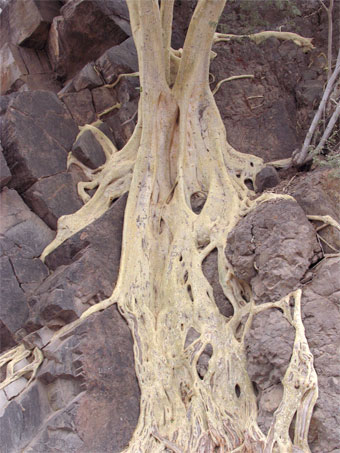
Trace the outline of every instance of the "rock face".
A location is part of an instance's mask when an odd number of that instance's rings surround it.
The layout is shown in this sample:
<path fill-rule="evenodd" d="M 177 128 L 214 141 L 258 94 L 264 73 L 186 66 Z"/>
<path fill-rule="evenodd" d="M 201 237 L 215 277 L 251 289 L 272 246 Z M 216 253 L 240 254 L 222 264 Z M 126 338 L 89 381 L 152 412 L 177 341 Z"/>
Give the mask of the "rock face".
<path fill-rule="evenodd" d="M 1 270 L 0 274 L 2 295 L 1 296 L 0 313 L 1 323 L 5 332 L 10 332 L 9 338 L 1 344 L 1 348 L 6 347 L 8 342 L 11 343 L 17 332 L 23 327 L 29 316 L 29 308 L 27 302 L 29 292 L 39 285 L 48 275 L 48 269 L 38 258 L 45 247 L 53 238 L 54 234 L 40 218 L 30 211 L 16 191 L 5 189 L 0 193 L 0 211 L 1 217 L 0 232 L 1 236 L 0 241 Z"/>
<path fill-rule="evenodd" d="M 56 328 L 76 319 L 90 306 L 111 295 L 114 286 L 118 275 L 121 244 L 121 239 L 126 196 L 119 200 L 99 219 L 66 241 L 46 258 L 46 263 L 52 272 L 32 295 L 30 300 L 31 312 L 30 318 L 26 325 L 28 329 L 45 326 Z"/>
<path fill-rule="evenodd" d="M 264 203 L 239 222 L 235 229 L 230 233 L 226 252 L 227 257 L 234 267 L 236 276 L 251 284 L 255 299 L 261 302 L 265 302 L 278 300 L 298 287 L 301 279 L 303 278 L 312 262 L 316 261 L 323 255 L 318 255 L 321 251 L 317 241 L 315 231 L 296 202 L 289 200 L 280 200 L 272 202 Z"/>
<path fill-rule="evenodd" d="M 60 450 L 70 452 L 120 452 L 128 443 L 138 420 L 139 410 L 139 390 L 133 367 L 132 337 L 127 326 L 115 307 L 111 307 L 103 313 L 99 313 L 84 322 L 59 340 L 53 340 L 44 347 L 44 353 L 47 358 L 39 372 L 38 379 L 18 397 L 7 403 L 0 417 L 0 423 L 2 446 L 7 453 L 14 453 L 23 449 L 28 452 L 53 452 Z M 11 429 L 15 422 L 16 430 Z"/>
<path fill-rule="evenodd" d="M 2 142 L 5 157 L 12 174 L 11 186 L 20 191 L 26 190 L 40 178 L 57 174 L 66 170 L 67 154 L 71 149 L 78 131 L 76 125 L 63 105 L 54 94 L 46 91 L 36 91 L 32 92 L 22 93 L 15 98 L 10 105 L 5 116 L 5 125 L 2 134 Z"/>
<path fill-rule="evenodd" d="M 0 42 L 0 47 L 7 42 L 26 47 L 31 47 L 39 49 L 43 48 L 47 40 L 50 26 L 53 19 L 59 12 L 61 5 L 60 1 L 56 0 L 42 1 L 44 0 L 11 0 L 1 13 L 1 28 L 2 30 Z"/>
<path fill-rule="evenodd" d="M 85 64 L 99 57 L 107 48 L 120 43 L 125 40 L 128 36 L 121 26 L 123 20 L 116 20 L 114 1 L 108 1 L 104 2 L 97 0 L 70 0 L 61 8 L 61 15 L 54 18 L 49 38 L 48 51 L 53 68 L 60 77 L 71 77 Z"/>

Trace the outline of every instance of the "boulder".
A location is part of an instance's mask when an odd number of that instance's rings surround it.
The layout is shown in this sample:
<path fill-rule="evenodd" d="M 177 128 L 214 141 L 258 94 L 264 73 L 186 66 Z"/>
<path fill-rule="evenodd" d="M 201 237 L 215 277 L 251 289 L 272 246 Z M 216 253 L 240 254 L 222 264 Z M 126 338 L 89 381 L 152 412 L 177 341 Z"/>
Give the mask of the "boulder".
<path fill-rule="evenodd" d="M 83 204 L 77 192 L 77 181 L 71 172 L 63 172 L 56 175 L 41 179 L 32 185 L 28 190 L 23 193 L 23 198 L 27 204 L 48 226 L 54 230 L 57 228 L 57 221 L 60 216 L 71 214 L 79 209 Z"/>
<path fill-rule="evenodd" d="M 255 183 L 256 191 L 258 192 L 262 192 L 267 189 L 272 188 L 278 185 L 280 181 L 280 179 L 278 173 L 274 167 L 272 166 L 267 166 L 261 170 L 256 176 Z"/>
<path fill-rule="evenodd" d="M 134 368 L 132 337 L 126 324 L 116 307 L 110 307 L 103 312 L 95 314 L 59 339 L 52 340 L 44 349 L 45 360 L 38 374 L 38 382 L 47 390 L 48 400 L 53 413 L 41 423 L 27 449 L 29 453 L 38 452 L 42 453 L 60 450 L 70 452 L 120 452 L 129 442 L 138 419 L 140 394 Z"/>
<path fill-rule="evenodd" d="M 41 253 L 48 243 L 52 241 L 54 234 L 40 218 L 30 211 L 16 191 L 5 188 L 0 195 L 0 213 L 1 217 L 0 232 L 0 255 L 1 269 L 0 276 L 1 280 L 2 296 L 0 300 L 1 336 L 1 349 L 12 345 L 16 334 L 24 325 L 28 318 L 28 307 L 27 302 L 28 294 L 40 284 L 48 276 L 48 269 L 38 258 Z"/>
<path fill-rule="evenodd" d="M 103 86 L 104 87 L 99 87 L 92 90 L 93 103 L 94 103 L 95 110 L 97 114 L 101 113 L 118 103 L 117 94 L 117 93 L 111 89 L 108 88 Z"/>
<path fill-rule="evenodd" d="M 65 104 L 75 122 L 79 125 L 83 125 L 93 123 L 96 119 L 91 92 L 89 89 L 85 89 L 78 92 L 62 94 L 61 99 Z"/>
<path fill-rule="evenodd" d="M 112 83 L 120 73 L 132 73 L 138 71 L 138 60 L 136 48 L 132 37 L 127 39 L 119 45 L 111 47 L 96 61 L 96 65 L 105 79 L 106 83 Z"/>
<path fill-rule="evenodd" d="M 11 179 L 11 173 L 7 165 L 7 163 L 3 155 L 1 144 L 0 147 L 0 189 L 1 189 L 8 184 L 8 183 Z"/>
<path fill-rule="evenodd" d="M 22 46 L 42 49 L 47 41 L 49 29 L 54 16 L 59 14 L 61 3 L 57 0 L 51 0 L 47 1 L 41 0 L 12 0 L 4 9 L 1 14 L 0 19 L 2 32 L 0 42 L 0 47 L 7 42 Z"/>
<path fill-rule="evenodd" d="M 52 272 L 36 290 L 29 300 L 31 315 L 27 325 L 30 330 L 45 326 L 52 328 L 59 327 L 78 318 L 87 308 L 105 298 L 110 296 L 118 276 L 120 257 L 122 231 L 126 197 L 122 197 L 100 218 L 67 240 L 49 255 L 46 258 L 45 262 Z"/>
<path fill-rule="evenodd" d="M 97 68 L 96 67 L 94 62 L 90 62 L 84 66 L 78 74 L 74 77 L 73 82 L 74 90 L 78 92 L 85 89 L 92 89 L 100 86 L 103 84 L 103 80 Z"/>
<path fill-rule="evenodd" d="M 262 204 L 240 221 L 229 235 L 226 251 L 227 258 L 233 266 L 237 277 L 250 283 L 256 301 L 265 302 L 278 300 L 299 287 L 301 281 L 311 264 L 319 259 L 320 249 L 313 226 L 308 221 L 303 211 L 296 202 L 289 200 L 279 200 L 267 202 Z"/>
<path fill-rule="evenodd" d="M 26 190 L 39 179 L 59 173 L 66 170 L 67 154 L 73 143 L 78 132 L 77 127 L 66 109 L 55 94 L 45 91 L 33 91 L 35 92 L 20 93 L 11 103 L 5 115 L 5 124 L 2 134 L 2 143 L 8 166 L 12 173 L 11 187 L 15 188 L 21 192 Z"/>
<path fill-rule="evenodd" d="M 86 130 L 78 137 L 74 144 L 72 149 L 72 153 L 84 164 L 88 166 L 89 168 L 94 169 L 105 163 L 106 160 L 104 152 L 100 144 L 93 135 L 91 131 Z"/>
<path fill-rule="evenodd" d="M 307 340 L 314 357 L 314 365 L 318 376 L 319 392 L 319 397 L 316 404 L 311 423 L 310 438 L 310 446 L 313 453 L 322 453 L 328 451 L 335 452 L 339 445 L 339 436 L 340 416 L 339 412 L 340 394 L 339 390 L 340 374 L 339 366 L 340 360 L 340 335 L 339 328 L 340 322 L 339 305 L 340 283 L 340 258 L 329 258 L 321 261 L 313 271 L 314 277 L 303 289 L 302 306 L 302 312 Z"/>
<path fill-rule="evenodd" d="M 69 78 L 73 77 L 85 64 L 96 59 L 111 46 L 119 44 L 127 38 L 128 36 L 121 27 L 122 21 L 117 19 L 112 8 L 115 2 L 105 2 L 98 0 L 70 0 L 61 8 L 61 16 L 55 17 L 53 21 L 49 36 L 48 47 L 49 56 L 53 67 L 60 77 Z"/>
<path fill-rule="evenodd" d="M 0 49 L 0 59 L 1 63 L 0 78 L 1 83 L 0 88 L 1 95 L 18 90 L 22 91 L 33 90 L 39 90 L 44 89 L 48 91 L 57 92 L 60 90 L 60 85 L 51 69 L 47 56 L 44 50 L 39 50 L 28 48 L 24 48 L 7 43 Z"/>

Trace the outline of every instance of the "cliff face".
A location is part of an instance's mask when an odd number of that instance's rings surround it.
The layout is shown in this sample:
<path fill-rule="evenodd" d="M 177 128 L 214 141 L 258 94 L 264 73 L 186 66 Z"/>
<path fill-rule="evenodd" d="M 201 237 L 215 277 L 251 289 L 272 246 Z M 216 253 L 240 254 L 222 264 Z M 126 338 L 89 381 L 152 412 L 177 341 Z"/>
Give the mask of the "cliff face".
<path fill-rule="evenodd" d="M 120 150 L 132 134 L 136 123 L 139 92 L 139 78 L 123 78 L 114 88 L 106 87 L 120 74 L 138 71 L 137 55 L 131 35 L 126 5 L 123 0 L 73 0 L 65 1 L 13 0 L 3 7 L 1 14 L 1 95 L 0 100 L 1 158 L 1 254 L 0 346 L 3 353 L 22 342 L 29 351 L 39 347 L 45 356 L 35 379 L 27 386 L 29 376 L 24 375 L 0 390 L 0 431 L 4 452 L 63 452 L 105 453 L 120 452 L 130 440 L 138 419 L 140 393 L 134 369 L 132 336 L 115 306 L 96 314 L 58 340 L 53 339 L 54 331 L 78 318 L 90 306 L 110 296 L 118 275 L 122 229 L 126 196 L 116 200 L 104 215 L 62 244 L 42 262 L 38 257 L 54 237 L 58 218 L 76 211 L 83 204 L 77 193 L 77 182 L 87 180 L 86 167 L 95 169 L 104 163 L 104 151 L 89 130 L 77 139 L 79 126 L 101 119 L 100 129 Z M 339 258 L 326 256 L 340 249 L 340 235 L 329 227 L 316 232 L 317 223 L 310 223 L 305 215 L 329 215 L 340 222 L 338 184 L 327 171 L 317 168 L 277 171 L 271 168 L 258 176 L 255 196 L 266 190 L 293 195 L 296 201 L 280 201 L 260 207 L 241 220 L 229 237 L 227 254 L 238 276 L 250 284 L 259 304 L 280 297 L 299 287 L 303 289 L 302 309 L 307 338 L 314 357 L 320 391 L 310 430 L 310 446 L 313 453 L 335 453 L 340 451 L 339 387 L 340 295 Z M 291 42 L 281 42 L 272 38 L 257 46 L 248 39 L 216 44 L 213 50 L 218 54 L 211 64 L 212 88 L 220 80 L 234 75 L 251 74 L 254 78 L 225 82 L 215 96 L 231 143 L 239 151 L 257 155 L 268 161 L 289 157 L 302 142 L 321 97 L 326 78 L 324 53 L 327 45 L 327 17 L 317 1 L 262 1 L 230 0 L 220 20 L 220 32 L 245 33 L 280 28 L 314 38 L 315 51 L 305 53 Z M 282 379 L 291 355 L 294 332 L 280 311 L 273 309 L 257 315 L 246 340 L 249 375 L 257 392 L 259 425 L 265 433 L 282 396 Z M 218 284 L 216 252 L 211 252 L 202 267 L 213 289 L 215 298 L 222 315 L 230 316 L 232 309 Z M 181 47 L 195 1 L 176 1 L 173 43 L 175 48 Z M 69 152 L 84 164 L 83 170 L 67 162 Z M 15 365 L 17 370 L 29 365 L 32 356 L 28 355 Z"/>

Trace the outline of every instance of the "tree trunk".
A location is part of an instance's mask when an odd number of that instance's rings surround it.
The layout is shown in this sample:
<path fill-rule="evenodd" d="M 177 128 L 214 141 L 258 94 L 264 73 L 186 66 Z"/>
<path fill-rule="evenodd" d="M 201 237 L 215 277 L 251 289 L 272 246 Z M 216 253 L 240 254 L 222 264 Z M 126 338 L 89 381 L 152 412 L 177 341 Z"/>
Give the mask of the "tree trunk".
<path fill-rule="evenodd" d="M 208 80 L 211 48 L 217 23 L 226 0 L 199 0 L 191 21 L 181 57 L 174 56 L 170 48 L 171 25 L 173 0 L 164 0 L 160 9 L 156 0 L 127 0 L 139 59 L 141 94 L 138 123 L 134 136 L 122 151 L 109 150 L 107 163 L 91 187 L 98 186 L 96 194 L 79 212 L 60 221 L 58 237 L 46 253 L 105 210 L 111 199 L 130 188 L 124 223 L 122 254 L 119 278 L 111 298 L 90 309 L 85 316 L 116 302 L 133 333 L 136 370 L 141 392 L 141 406 L 139 422 L 127 451 L 148 453 L 172 451 L 177 452 L 308 452 L 307 435 L 311 414 L 317 395 L 317 381 L 301 320 L 299 291 L 277 302 L 256 306 L 249 287 L 243 282 L 237 280 L 224 254 L 228 234 L 242 217 L 254 207 L 245 184 L 245 179 L 252 179 L 263 166 L 261 158 L 240 154 L 227 143 L 225 129 L 210 89 Z M 256 399 L 246 368 L 244 338 L 256 313 L 272 307 L 280 308 L 297 331 L 292 358 L 283 382 L 285 393 L 266 438 L 257 425 Z M 215 248 L 218 252 L 219 279 L 226 297 L 233 306 L 234 314 L 228 319 L 220 313 L 215 303 L 212 289 L 202 271 L 202 262 Z M 294 443 L 289 439 L 289 428 L 296 413 Z M 201 212 L 194 212 L 192 202 L 199 199 Z M 275 196 L 268 194 L 257 199 L 257 204 Z M 290 305 L 293 299 L 295 303 L 292 315 Z M 105 140 L 97 130 L 97 138 Z"/>

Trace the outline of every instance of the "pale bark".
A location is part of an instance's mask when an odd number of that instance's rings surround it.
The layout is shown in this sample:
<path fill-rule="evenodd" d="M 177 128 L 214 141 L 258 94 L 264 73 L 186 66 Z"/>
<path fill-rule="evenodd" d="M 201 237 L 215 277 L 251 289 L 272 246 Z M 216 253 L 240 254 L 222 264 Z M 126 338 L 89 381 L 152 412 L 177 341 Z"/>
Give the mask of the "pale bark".
<path fill-rule="evenodd" d="M 96 135 L 108 148 L 106 164 L 94 176 L 90 186 L 96 185 L 97 191 L 79 212 L 59 221 L 57 239 L 44 251 L 44 256 L 68 237 L 105 212 L 112 198 L 130 190 L 125 213 L 120 273 L 112 296 L 88 310 L 81 319 L 116 302 L 133 334 L 136 372 L 141 392 L 140 416 L 136 430 L 126 451 L 131 452 L 275 452 L 308 451 L 307 437 L 310 418 L 317 395 L 317 380 L 301 319 L 300 305 L 301 291 L 297 291 L 277 302 L 257 306 L 253 300 L 250 287 L 237 279 L 224 253 L 228 234 L 240 219 L 257 204 L 276 197 L 267 193 L 252 203 L 244 180 L 252 179 L 264 165 L 260 158 L 239 153 L 228 144 L 224 126 L 209 86 L 209 63 L 215 30 L 210 23 L 217 23 L 226 0 L 199 0 L 190 24 L 182 54 L 178 53 L 176 71 L 169 71 L 170 49 L 170 29 L 165 16 L 172 17 L 172 8 L 162 3 L 161 11 L 156 0 L 127 0 L 133 34 L 138 52 L 140 79 L 142 88 L 137 127 L 134 135 L 124 149 L 118 152 L 107 143 L 99 130 Z M 296 332 L 292 358 L 283 381 L 284 394 L 267 437 L 258 428 L 256 398 L 247 371 L 244 339 L 254 316 L 259 312 L 273 307 L 281 309 Z M 226 319 L 217 309 L 212 289 L 202 270 L 202 261 L 217 248 L 219 279 L 225 295 L 234 308 L 234 315 Z M 207 346 L 213 351 L 206 374 L 202 377 L 197 370 L 198 360 Z M 206 203 L 198 216 L 191 208 L 192 195 L 202 196 Z M 294 442 L 290 440 L 288 428 L 297 413 Z M 194 328 L 199 338 L 189 340 Z M 293 316 L 290 307 L 290 297 L 294 301 Z M 175 75 L 173 87 L 169 75 Z M 248 320 L 244 326 L 241 320 L 248 316 Z"/>

